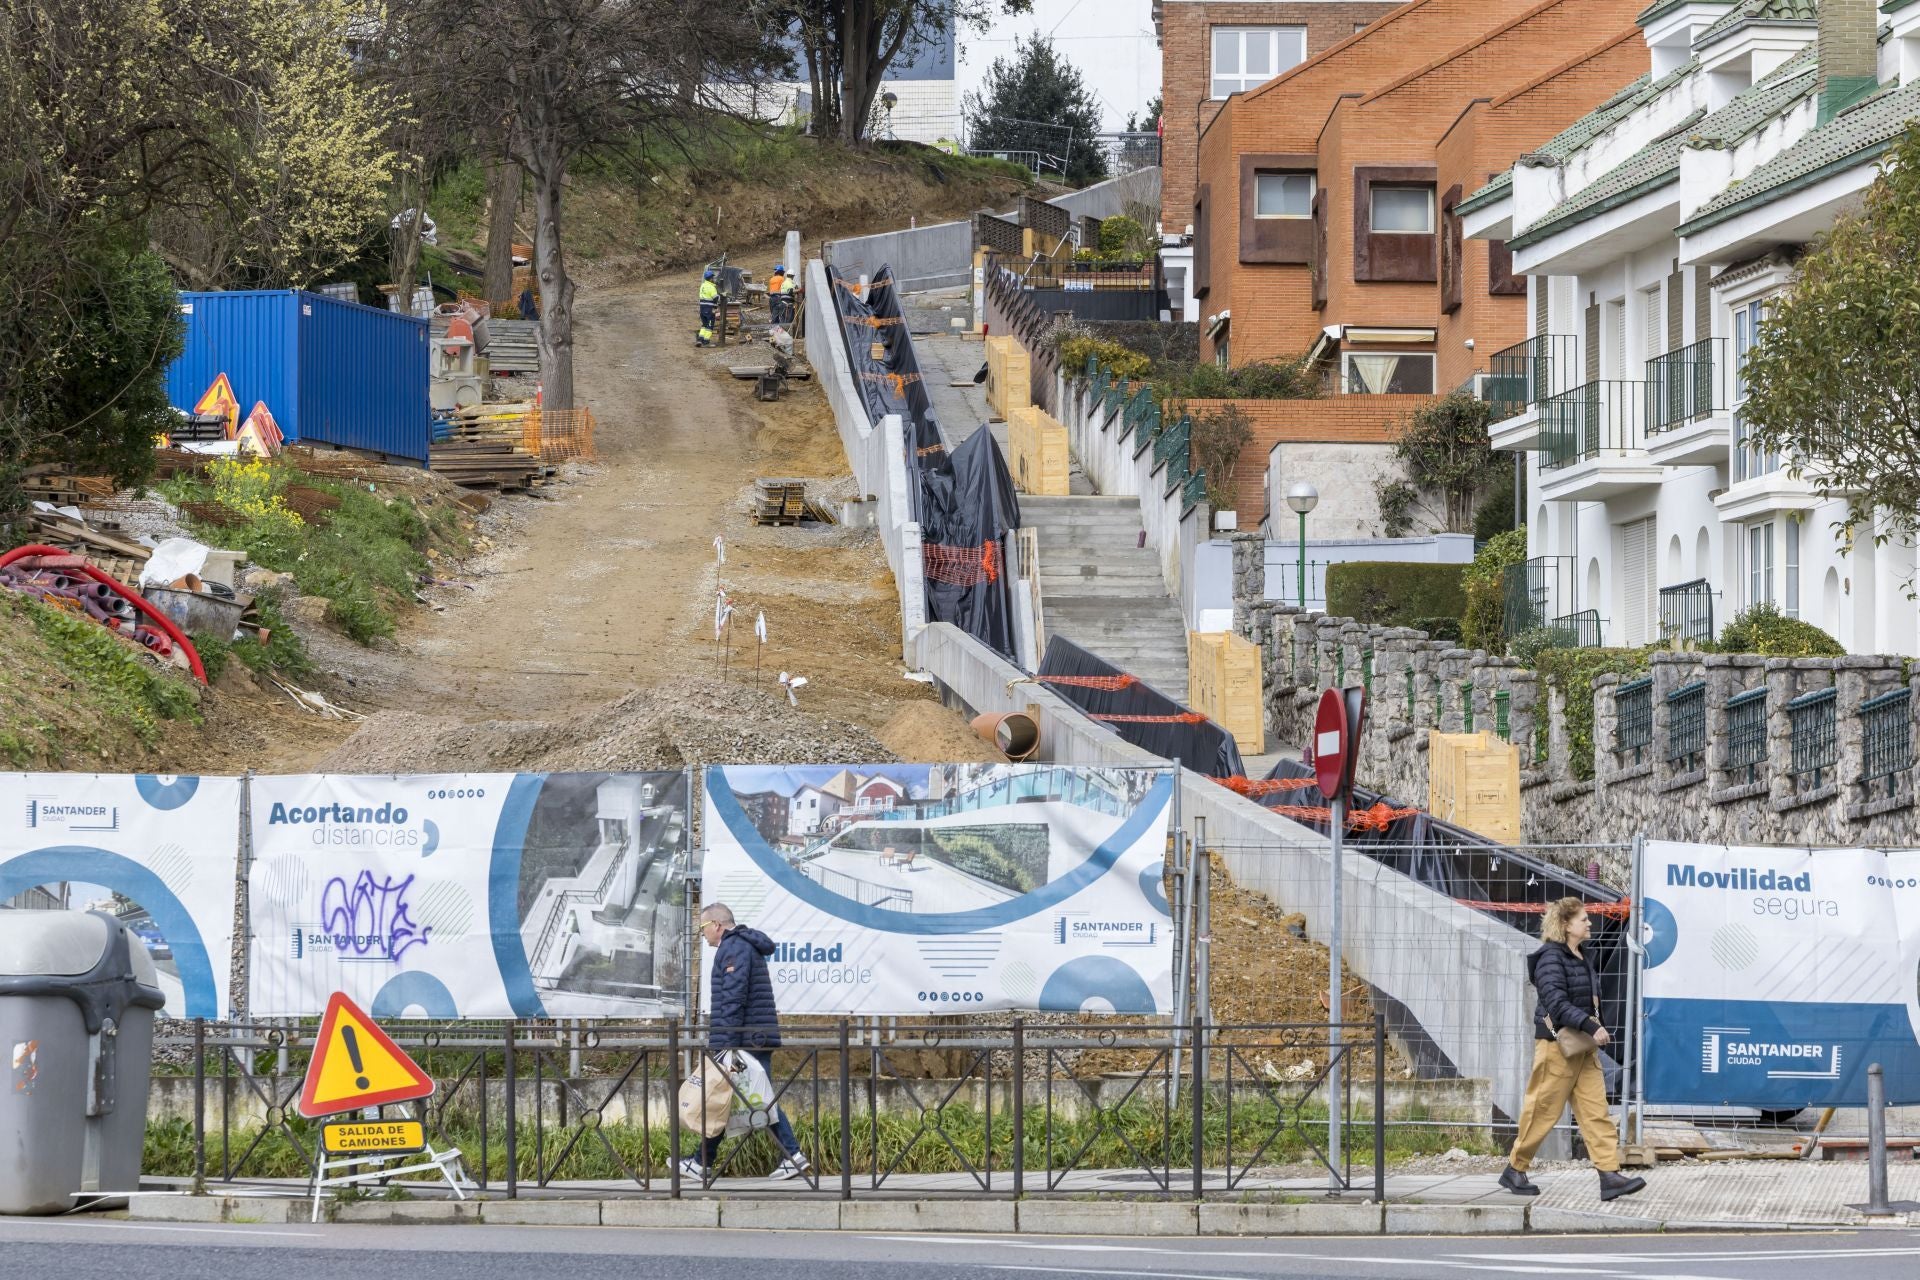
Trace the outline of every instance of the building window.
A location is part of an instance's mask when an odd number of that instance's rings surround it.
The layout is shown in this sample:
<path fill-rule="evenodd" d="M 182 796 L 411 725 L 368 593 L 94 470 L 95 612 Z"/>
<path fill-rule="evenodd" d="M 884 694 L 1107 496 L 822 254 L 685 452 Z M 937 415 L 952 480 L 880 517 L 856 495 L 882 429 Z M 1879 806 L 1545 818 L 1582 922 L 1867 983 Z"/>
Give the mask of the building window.
<path fill-rule="evenodd" d="M 1214 27 L 1212 31 L 1211 95 L 1217 99 L 1255 88 L 1306 59 L 1306 31 L 1304 27 Z"/>
<path fill-rule="evenodd" d="M 1255 175 L 1255 216 L 1259 218 L 1294 218 L 1305 219 L 1313 216 L 1314 175 L 1297 173 L 1260 173 Z"/>
<path fill-rule="evenodd" d="M 1219 368 L 1226 369 L 1229 365 L 1230 354 L 1229 347 L 1229 337 L 1223 333 L 1216 341 L 1215 346 L 1214 361 Z"/>
<path fill-rule="evenodd" d="M 1800 617 L 1800 522 L 1789 518 L 1785 527 L 1785 598 L 1784 611 L 1788 617 L 1796 618 Z"/>
<path fill-rule="evenodd" d="M 1774 523 L 1769 521 L 1747 526 L 1746 568 L 1748 583 L 1747 603 L 1749 607 L 1763 603 L 1772 603 L 1774 598 Z"/>
<path fill-rule="evenodd" d="M 1765 315 L 1765 303 L 1758 300 L 1732 308 L 1734 360 L 1733 397 L 1734 453 L 1733 479 L 1737 482 L 1757 478 L 1781 469 L 1782 459 L 1777 452 L 1761 448 L 1749 442 L 1744 431 L 1744 404 L 1748 390 L 1744 367 L 1758 342 L 1760 325 Z"/>
<path fill-rule="evenodd" d="M 1435 378 L 1435 357 L 1432 353 L 1350 352 L 1345 355 L 1346 371 L 1345 386 L 1348 394 L 1433 394 Z"/>
<path fill-rule="evenodd" d="M 1433 190 L 1425 186 L 1404 186 L 1379 184 L 1372 188 L 1371 230 L 1377 234 L 1430 234 L 1434 231 Z"/>

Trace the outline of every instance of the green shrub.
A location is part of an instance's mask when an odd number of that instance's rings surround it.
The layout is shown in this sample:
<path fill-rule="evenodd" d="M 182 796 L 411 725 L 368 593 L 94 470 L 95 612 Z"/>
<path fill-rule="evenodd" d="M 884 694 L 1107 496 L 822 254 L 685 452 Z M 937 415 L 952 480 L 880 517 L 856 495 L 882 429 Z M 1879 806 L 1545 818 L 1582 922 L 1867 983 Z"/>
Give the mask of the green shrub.
<path fill-rule="evenodd" d="M 149 747 L 158 742 L 162 720 L 198 720 L 198 694 L 185 677 L 166 674 L 129 644 L 89 618 L 29 600 L 24 600 L 31 621 L 61 669 L 78 686 L 86 688 L 106 712 L 132 726 L 137 737 Z"/>
<path fill-rule="evenodd" d="M 1537 667 L 1537 656 L 1549 649 L 1578 647 L 1578 634 L 1572 627 L 1548 624 L 1525 629 L 1507 640 L 1508 655 L 1531 667 Z"/>
<path fill-rule="evenodd" d="M 1418 630 L 1425 632 L 1431 640 L 1442 641 L 1460 642 L 1462 638 L 1461 619 L 1457 616 L 1427 617 L 1415 618 L 1409 625 Z"/>
<path fill-rule="evenodd" d="M 1515 488 L 1513 468 L 1509 463 L 1491 483 L 1474 514 L 1473 531 L 1476 541 L 1485 542 L 1514 528 Z"/>
<path fill-rule="evenodd" d="M 1458 619 L 1467 607 L 1462 587 L 1462 566 L 1455 564 L 1356 562 L 1330 565 L 1326 571 L 1327 612 L 1333 616 L 1350 616 L 1361 622 L 1391 626 L 1416 626 L 1420 620 L 1437 618 Z"/>
<path fill-rule="evenodd" d="M 1719 652 L 1786 657 L 1842 657 L 1847 650 L 1821 628 L 1802 620 L 1785 616 L 1772 602 L 1763 602 L 1748 607 L 1725 626 L 1715 647 Z"/>
<path fill-rule="evenodd" d="M 1651 649 L 1562 648 L 1550 647 L 1535 653 L 1535 667 L 1550 687 L 1563 694 L 1571 773 L 1576 780 L 1590 780 L 1594 774 L 1594 678 L 1606 673 L 1615 673 L 1625 677 L 1646 672 Z"/>
<path fill-rule="evenodd" d="M 1295 360 L 1257 362 L 1226 369 L 1208 360 L 1154 369 L 1153 382 L 1164 399 L 1312 399 L 1321 396 L 1321 384 L 1303 356 Z"/>
<path fill-rule="evenodd" d="M 1145 378 L 1152 366 L 1149 358 L 1118 343 L 1098 338 L 1070 325 L 1055 331 L 1053 342 L 1063 368 L 1076 377 L 1085 374 L 1089 357 L 1096 357 L 1103 368 L 1120 378 L 1135 379 Z"/>
<path fill-rule="evenodd" d="M 1522 563 L 1527 559 L 1527 533 L 1523 528 L 1505 532 L 1488 541 L 1461 575 L 1466 599 L 1462 616 L 1462 641 L 1467 647 L 1483 649 L 1494 654 L 1504 653 L 1505 570 L 1510 566 Z"/>

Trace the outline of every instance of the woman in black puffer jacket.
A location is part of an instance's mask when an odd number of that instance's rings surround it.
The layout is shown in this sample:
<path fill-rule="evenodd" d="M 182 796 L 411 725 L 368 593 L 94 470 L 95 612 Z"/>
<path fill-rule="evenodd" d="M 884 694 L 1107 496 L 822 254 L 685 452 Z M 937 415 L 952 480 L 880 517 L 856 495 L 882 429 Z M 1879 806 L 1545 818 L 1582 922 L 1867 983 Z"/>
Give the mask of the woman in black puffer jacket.
<path fill-rule="evenodd" d="M 1500 1176 L 1500 1185 L 1517 1195 L 1536 1195 L 1540 1189 L 1525 1176 L 1535 1154 L 1570 1101 L 1600 1183 L 1600 1199 L 1609 1200 L 1643 1190 L 1646 1180 L 1620 1175 L 1617 1131 L 1607 1108 L 1605 1083 L 1597 1049 L 1612 1042 L 1598 1015 L 1598 977 L 1591 959 L 1583 950 L 1592 929 L 1582 900 L 1569 896 L 1547 906 L 1542 929 L 1543 946 L 1528 957 L 1529 977 L 1538 994 L 1533 1020 L 1534 1058 L 1508 1169 Z M 1568 1056 L 1556 1033 L 1563 1028 L 1592 1038 L 1585 1051 Z"/>

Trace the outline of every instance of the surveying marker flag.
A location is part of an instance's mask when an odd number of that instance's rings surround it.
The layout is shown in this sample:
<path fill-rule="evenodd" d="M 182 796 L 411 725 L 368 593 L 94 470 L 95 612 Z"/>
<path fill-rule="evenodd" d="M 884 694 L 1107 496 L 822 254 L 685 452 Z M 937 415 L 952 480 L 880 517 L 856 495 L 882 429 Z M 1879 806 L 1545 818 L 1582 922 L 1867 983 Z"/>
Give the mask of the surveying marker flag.
<path fill-rule="evenodd" d="M 299 1113 L 309 1118 L 430 1096 L 435 1090 L 434 1082 L 386 1033 L 343 992 L 335 992 L 327 1004 L 298 1105 Z"/>

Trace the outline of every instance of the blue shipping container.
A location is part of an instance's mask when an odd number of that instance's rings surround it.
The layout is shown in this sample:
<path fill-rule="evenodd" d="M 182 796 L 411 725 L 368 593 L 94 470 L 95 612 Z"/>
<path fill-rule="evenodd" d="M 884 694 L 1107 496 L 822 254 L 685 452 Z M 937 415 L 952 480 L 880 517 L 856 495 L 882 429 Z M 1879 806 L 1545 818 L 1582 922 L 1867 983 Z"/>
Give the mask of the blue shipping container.
<path fill-rule="evenodd" d="M 178 296 L 186 328 L 183 354 L 167 369 L 168 396 L 174 406 L 190 410 L 220 373 L 225 373 L 245 416 L 257 400 L 265 402 L 287 440 L 327 444 L 427 462 L 430 423 L 428 356 L 428 321 L 302 291 L 183 292 Z"/>

